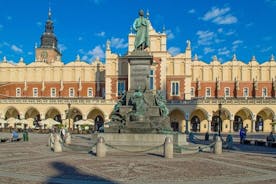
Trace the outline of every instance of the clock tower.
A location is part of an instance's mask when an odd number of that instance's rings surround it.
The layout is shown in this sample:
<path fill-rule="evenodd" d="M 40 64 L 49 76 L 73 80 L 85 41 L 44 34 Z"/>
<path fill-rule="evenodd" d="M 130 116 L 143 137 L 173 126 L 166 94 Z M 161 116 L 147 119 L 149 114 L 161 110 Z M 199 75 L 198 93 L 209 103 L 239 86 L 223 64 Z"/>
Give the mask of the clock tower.
<path fill-rule="evenodd" d="M 54 28 L 52 18 L 51 10 L 49 9 L 48 15 L 48 19 L 46 22 L 45 27 L 45 31 L 42 35 L 41 38 L 41 42 L 40 47 L 36 48 L 35 47 L 35 52 L 36 62 L 44 62 L 49 64 L 54 62 L 57 61 L 58 55 L 60 58 L 61 54 L 57 47 L 57 39 L 54 33 Z"/>

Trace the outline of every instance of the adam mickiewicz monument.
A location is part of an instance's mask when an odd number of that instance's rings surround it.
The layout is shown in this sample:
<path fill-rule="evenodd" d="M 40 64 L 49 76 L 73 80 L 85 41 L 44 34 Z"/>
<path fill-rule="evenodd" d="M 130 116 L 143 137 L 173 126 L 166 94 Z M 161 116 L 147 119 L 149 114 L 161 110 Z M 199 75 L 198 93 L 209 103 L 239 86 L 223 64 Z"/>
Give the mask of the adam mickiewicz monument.
<path fill-rule="evenodd" d="M 143 10 L 139 10 L 139 17 L 134 20 L 133 27 L 136 32 L 135 43 L 135 48 L 131 54 L 126 56 L 130 66 L 130 84 L 129 91 L 125 92 L 114 108 L 110 118 L 111 120 L 109 128 L 105 129 L 105 132 L 122 133 L 160 133 L 170 131 L 168 112 L 165 99 L 159 91 L 156 92 L 149 89 L 149 78 L 150 68 L 154 58 L 145 50 L 149 45 L 149 22 L 144 16 Z"/>
<path fill-rule="evenodd" d="M 149 25 L 148 20 L 144 17 L 144 13 L 143 10 L 140 10 L 139 13 L 139 17 L 135 19 L 135 20 L 133 24 L 133 28 L 136 32 L 135 43 L 134 42 L 135 49 L 139 50 L 143 50 L 149 47 Z"/>

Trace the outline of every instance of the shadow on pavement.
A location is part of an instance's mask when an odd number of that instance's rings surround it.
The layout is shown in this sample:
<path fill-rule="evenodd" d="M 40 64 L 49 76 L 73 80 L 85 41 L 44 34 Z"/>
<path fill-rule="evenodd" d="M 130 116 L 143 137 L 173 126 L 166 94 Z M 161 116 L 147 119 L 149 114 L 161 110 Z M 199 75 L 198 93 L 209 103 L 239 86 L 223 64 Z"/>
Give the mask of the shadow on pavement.
<path fill-rule="evenodd" d="M 239 144 L 235 143 L 237 144 L 234 144 L 234 149 L 232 149 L 232 151 L 236 151 L 243 152 L 252 153 L 263 154 L 276 155 L 276 148 L 267 147 L 263 146 L 249 145 Z"/>
<path fill-rule="evenodd" d="M 57 183 L 66 184 L 71 184 L 75 183 L 82 184 L 93 184 L 100 183 L 98 184 L 108 183 L 108 184 L 112 183 L 116 183 L 118 182 L 111 181 L 105 178 L 100 177 L 96 175 L 85 173 L 80 171 L 76 168 L 66 164 L 62 162 L 53 162 L 52 165 L 52 167 L 56 169 L 59 172 L 58 175 L 50 177 L 44 182 L 42 183 L 53 184 L 59 184 Z"/>

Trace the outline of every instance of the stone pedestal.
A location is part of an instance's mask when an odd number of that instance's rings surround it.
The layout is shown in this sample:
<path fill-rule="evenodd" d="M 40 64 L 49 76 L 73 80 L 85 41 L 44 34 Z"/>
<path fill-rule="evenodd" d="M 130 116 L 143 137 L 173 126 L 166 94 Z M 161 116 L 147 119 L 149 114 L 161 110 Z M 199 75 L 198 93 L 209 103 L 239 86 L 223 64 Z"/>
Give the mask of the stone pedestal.
<path fill-rule="evenodd" d="M 131 55 L 127 56 L 128 61 L 130 65 L 129 78 L 130 79 L 129 86 L 129 91 L 133 91 L 140 88 L 143 89 L 149 89 L 149 82 L 150 66 L 151 66 L 153 61 L 153 57 L 146 52 L 144 51 L 135 50 L 137 51 L 132 52 Z"/>
<path fill-rule="evenodd" d="M 68 132 L 67 131 L 65 138 L 65 144 L 71 144 L 71 134 Z"/>
<path fill-rule="evenodd" d="M 169 158 L 169 159 L 173 158 L 173 143 L 170 137 L 166 137 L 164 145 L 164 156 L 165 158 Z"/>
<path fill-rule="evenodd" d="M 221 138 L 222 137 L 218 136 L 215 138 L 216 140 L 214 147 L 214 153 L 217 154 L 222 154 L 222 143 Z"/>
<path fill-rule="evenodd" d="M 59 135 L 57 134 L 55 135 L 54 144 L 54 152 L 62 152 L 62 148 L 61 139 Z"/>
<path fill-rule="evenodd" d="M 97 142 L 96 149 L 96 156 L 102 158 L 106 156 L 106 150 L 105 141 L 103 137 L 99 137 Z"/>
<path fill-rule="evenodd" d="M 148 133 L 150 134 L 134 133 L 129 134 L 127 133 L 95 133 L 97 134 L 92 134 L 92 139 L 93 145 L 97 141 L 99 137 L 103 137 L 105 141 L 105 143 L 119 149 L 113 149 L 109 147 L 107 147 L 107 151 L 110 151 L 115 152 L 120 150 L 133 151 L 140 151 L 149 149 L 157 146 L 161 146 L 159 148 L 151 150 L 148 152 L 158 153 L 162 153 L 163 155 L 163 145 L 165 141 L 166 137 L 169 137 L 172 141 L 173 144 L 177 146 L 183 146 L 188 144 L 186 140 L 186 135 L 184 134 L 154 134 Z"/>

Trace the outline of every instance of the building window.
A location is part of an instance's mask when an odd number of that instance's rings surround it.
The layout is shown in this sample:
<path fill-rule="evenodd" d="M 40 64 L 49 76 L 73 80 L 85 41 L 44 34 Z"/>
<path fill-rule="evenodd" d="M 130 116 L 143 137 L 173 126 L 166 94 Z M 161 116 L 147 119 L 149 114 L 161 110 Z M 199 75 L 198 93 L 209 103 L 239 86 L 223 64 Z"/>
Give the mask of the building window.
<path fill-rule="evenodd" d="M 230 97 L 230 89 L 231 88 L 227 87 L 225 88 L 224 89 L 224 96 L 226 97 Z"/>
<path fill-rule="evenodd" d="M 191 97 L 194 97 L 195 95 L 195 88 L 193 87 L 191 87 L 191 92 L 190 90 Z"/>
<path fill-rule="evenodd" d="M 16 97 L 21 97 L 21 88 L 16 88 Z"/>
<path fill-rule="evenodd" d="M 244 97 L 248 97 L 248 88 L 243 88 L 243 95 Z"/>
<path fill-rule="evenodd" d="M 117 85 L 118 91 L 117 89 L 118 93 L 118 97 L 119 95 L 120 97 L 125 90 L 125 81 L 121 80 L 119 81 L 118 82 L 118 87 Z"/>
<path fill-rule="evenodd" d="M 74 97 L 75 96 L 74 93 L 74 88 L 69 88 L 69 97 Z"/>
<path fill-rule="evenodd" d="M 267 97 L 267 88 L 262 88 L 262 97 Z"/>
<path fill-rule="evenodd" d="M 209 88 L 206 88 L 205 93 L 206 98 L 207 97 L 211 97 L 211 88 L 207 87 Z"/>
<path fill-rule="evenodd" d="M 87 91 L 87 97 L 93 97 L 93 88 L 88 88 Z"/>
<path fill-rule="evenodd" d="M 177 81 L 172 81 L 171 84 L 171 96 L 179 96 L 179 82 Z"/>
<path fill-rule="evenodd" d="M 149 81 L 149 89 L 152 90 L 154 89 L 154 70 L 150 70 Z"/>
<path fill-rule="evenodd" d="M 38 88 L 33 88 L 33 97 L 38 97 Z"/>
<path fill-rule="evenodd" d="M 56 97 L 56 88 L 51 88 L 51 97 Z"/>

